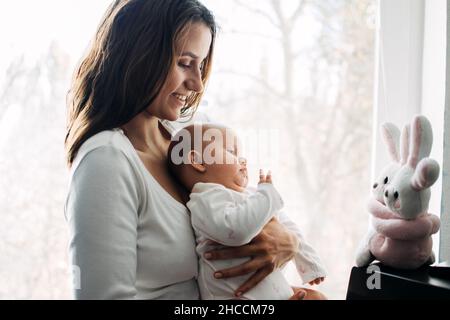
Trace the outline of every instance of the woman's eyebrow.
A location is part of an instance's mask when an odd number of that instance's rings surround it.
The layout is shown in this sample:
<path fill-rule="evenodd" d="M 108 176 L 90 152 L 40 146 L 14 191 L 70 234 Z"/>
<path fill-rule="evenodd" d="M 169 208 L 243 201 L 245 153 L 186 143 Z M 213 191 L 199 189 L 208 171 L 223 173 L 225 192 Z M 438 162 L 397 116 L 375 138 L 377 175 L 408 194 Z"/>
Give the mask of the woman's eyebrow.
<path fill-rule="evenodd" d="M 194 59 L 198 59 L 199 57 L 193 53 L 189 51 L 185 52 L 184 52 L 180 55 L 183 56 L 188 56 L 193 58 Z"/>

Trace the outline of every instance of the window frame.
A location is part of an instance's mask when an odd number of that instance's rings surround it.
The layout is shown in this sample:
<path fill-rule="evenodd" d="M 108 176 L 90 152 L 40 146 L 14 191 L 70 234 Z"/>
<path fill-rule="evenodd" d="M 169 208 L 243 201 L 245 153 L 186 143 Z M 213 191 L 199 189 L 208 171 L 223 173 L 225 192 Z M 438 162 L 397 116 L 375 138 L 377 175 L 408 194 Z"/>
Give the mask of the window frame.
<path fill-rule="evenodd" d="M 443 118 L 444 122 L 443 134 L 444 138 L 443 145 L 443 164 L 442 173 L 443 171 L 441 214 L 441 223 L 440 244 L 439 261 L 450 261 L 450 177 L 448 173 L 450 169 L 450 64 L 447 62 L 445 69 L 445 109 Z M 447 2 L 444 13 L 446 14 L 446 50 L 445 56 L 446 62 L 450 60 L 450 49 L 448 41 L 448 35 L 450 35 L 450 22 L 447 17 L 450 16 L 450 7 Z"/>
<path fill-rule="evenodd" d="M 379 0 L 376 48 L 374 109 L 372 163 L 372 181 L 389 160 L 387 152 L 381 137 L 379 128 L 382 123 L 387 121 L 395 123 L 400 128 L 416 114 L 422 114 L 428 117 L 433 125 L 434 138 L 432 152 L 430 156 L 438 161 L 442 166 L 444 172 L 448 172 L 449 163 L 442 161 L 450 158 L 450 150 L 444 150 L 444 125 L 450 132 L 450 114 L 446 113 L 444 123 L 444 111 L 450 103 L 450 87 L 446 79 L 450 72 L 446 68 L 446 58 L 449 54 L 446 46 L 447 16 L 448 7 L 446 0 L 435 0 L 431 1 L 419 0 Z M 429 211 L 441 216 L 441 226 L 440 235 L 433 237 L 435 252 L 439 252 L 439 261 L 449 260 L 450 252 L 450 213 L 448 209 L 450 205 L 450 179 L 442 174 L 432 189 L 432 194 Z M 447 134 L 447 145 L 450 145 L 449 135 Z"/>

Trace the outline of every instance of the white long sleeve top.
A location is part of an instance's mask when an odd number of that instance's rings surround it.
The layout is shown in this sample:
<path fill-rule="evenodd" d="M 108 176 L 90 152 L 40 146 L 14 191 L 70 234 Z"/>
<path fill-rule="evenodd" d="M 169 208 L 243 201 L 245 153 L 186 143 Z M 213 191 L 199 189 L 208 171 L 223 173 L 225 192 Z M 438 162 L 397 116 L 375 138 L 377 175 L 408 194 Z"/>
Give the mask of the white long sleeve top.
<path fill-rule="evenodd" d="M 65 213 L 70 229 L 70 238 L 69 253 L 71 262 L 75 267 L 77 280 L 74 286 L 74 297 L 78 299 L 200 299 L 197 282 L 198 264 L 195 249 L 195 240 L 187 208 L 176 200 L 162 188 L 144 166 L 134 148 L 121 129 L 102 132 L 92 137 L 83 144 L 78 153 L 72 166 L 70 186 L 65 208 Z"/>
<path fill-rule="evenodd" d="M 314 249 L 305 241 L 298 228 L 288 217 L 280 211 L 283 206 L 283 200 L 272 184 L 266 183 L 259 184 L 255 192 L 246 191 L 241 193 L 226 188 L 220 184 L 208 183 L 197 183 L 194 187 L 187 205 L 191 213 L 191 220 L 196 236 L 197 245 L 196 250 L 199 256 L 199 272 L 198 281 L 202 299 L 233 299 L 235 290 L 251 275 L 219 280 L 214 278 L 214 272 L 244 263 L 248 258 L 209 261 L 204 258 L 204 253 L 215 247 L 209 240 L 219 243 L 223 246 L 240 246 L 248 243 L 259 233 L 267 222 L 273 217 L 277 217 L 281 223 L 294 232 L 299 238 L 300 242 L 298 250 L 294 258 L 295 265 L 304 283 L 320 277 L 324 277 L 326 273 Z M 276 270 L 241 298 L 254 300 L 277 299 L 287 299 L 293 294 L 292 289 L 283 276 L 280 270 Z"/>

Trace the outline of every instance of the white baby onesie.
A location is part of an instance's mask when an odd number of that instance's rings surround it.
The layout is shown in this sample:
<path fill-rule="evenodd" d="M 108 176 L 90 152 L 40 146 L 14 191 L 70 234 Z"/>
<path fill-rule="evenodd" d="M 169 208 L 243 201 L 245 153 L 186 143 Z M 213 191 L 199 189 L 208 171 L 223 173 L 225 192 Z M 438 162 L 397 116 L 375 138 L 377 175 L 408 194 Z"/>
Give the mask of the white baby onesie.
<path fill-rule="evenodd" d="M 197 246 L 196 250 L 199 256 L 199 269 L 198 282 L 202 299 L 235 299 L 235 290 L 249 278 L 252 274 L 225 279 L 214 279 L 214 272 L 239 265 L 245 262 L 250 258 L 211 261 L 204 258 L 204 253 L 213 249 L 225 246 L 240 246 L 248 243 L 257 235 L 271 218 L 275 217 L 290 230 L 295 232 L 299 238 L 299 249 L 294 258 L 297 269 L 304 283 L 308 282 L 316 278 L 325 276 L 325 271 L 313 248 L 305 242 L 297 226 L 284 214 L 280 210 L 283 206 L 283 200 L 272 184 L 268 183 L 260 183 L 255 191 L 236 192 L 219 184 L 209 183 L 197 183 L 193 189 L 187 206 L 191 213 L 191 220 L 195 233 Z M 255 287 L 240 297 L 241 299 L 260 300 L 284 300 L 292 296 L 293 291 L 279 269 L 273 272 Z M 221 245 L 213 244 L 211 240 Z"/>

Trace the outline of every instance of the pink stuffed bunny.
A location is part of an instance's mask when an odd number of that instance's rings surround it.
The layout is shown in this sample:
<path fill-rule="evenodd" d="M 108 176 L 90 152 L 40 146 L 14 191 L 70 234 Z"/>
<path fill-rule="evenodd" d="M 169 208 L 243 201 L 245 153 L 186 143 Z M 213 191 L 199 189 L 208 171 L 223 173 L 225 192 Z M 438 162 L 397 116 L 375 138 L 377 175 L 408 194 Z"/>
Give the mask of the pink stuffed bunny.
<path fill-rule="evenodd" d="M 392 158 L 399 160 L 398 170 L 390 170 L 391 176 L 384 179 L 386 183 L 383 187 L 384 194 L 381 200 L 379 196 L 380 191 L 374 184 L 374 198 L 369 200 L 368 209 L 371 215 L 371 228 L 366 239 L 358 252 L 356 262 L 358 266 L 366 266 L 376 259 L 388 266 L 406 269 L 415 269 L 426 263 L 431 264 L 436 260 L 432 251 L 432 240 L 431 235 L 439 230 L 440 222 L 438 217 L 427 213 L 430 196 L 430 187 L 437 179 L 439 175 L 439 166 L 436 161 L 428 158 L 431 150 L 432 140 L 432 131 L 430 122 L 423 116 L 416 116 L 411 125 L 411 141 L 409 137 L 409 126 L 405 127 L 402 133 L 401 144 L 401 160 L 398 156 L 398 149 L 392 148 L 392 144 L 387 146 Z"/>

